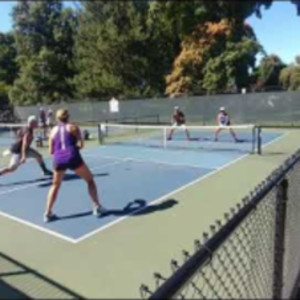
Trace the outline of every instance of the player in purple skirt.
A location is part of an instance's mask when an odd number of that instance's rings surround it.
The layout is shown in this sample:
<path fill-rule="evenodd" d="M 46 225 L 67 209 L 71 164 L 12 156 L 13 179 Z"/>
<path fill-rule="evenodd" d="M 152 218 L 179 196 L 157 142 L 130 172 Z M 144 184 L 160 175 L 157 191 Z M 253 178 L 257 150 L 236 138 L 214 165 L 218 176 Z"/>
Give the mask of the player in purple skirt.
<path fill-rule="evenodd" d="M 61 185 L 62 180 L 67 169 L 73 170 L 76 174 L 85 180 L 88 186 L 88 190 L 93 203 L 93 214 L 98 217 L 107 211 L 100 203 L 98 196 L 97 188 L 92 174 L 91 172 L 85 163 L 80 153 L 80 149 L 83 149 L 84 144 L 79 127 L 74 124 L 69 122 L 69 114 L 67 110 L 62 109 L 57 111 L 56 116 L 58 123 L 51 131 L 49 139 L 49 153 L 53 156 L 54 172 L 52 185 L 48 193 L 46 209 L 44 216 L 44 222 L 54 221 L 57 217 L 52 211 L 54 203 Z"/>

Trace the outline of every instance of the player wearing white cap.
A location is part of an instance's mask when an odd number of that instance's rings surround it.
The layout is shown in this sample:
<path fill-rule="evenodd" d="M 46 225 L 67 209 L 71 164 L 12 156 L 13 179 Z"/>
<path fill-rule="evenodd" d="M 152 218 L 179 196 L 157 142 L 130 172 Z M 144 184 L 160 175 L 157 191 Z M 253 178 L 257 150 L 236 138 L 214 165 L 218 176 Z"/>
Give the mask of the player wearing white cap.
<path fill-rule="evenodd" d="M 188 129 L 186 128 L 185 121 L 185 117 L 184 113 L 180 110 L 178 106 L 175 106 L 174 109 L 172 116 L 172 126 L 167 138 L 169 141 L 170 139 L 171 141 L 174 130 L 179 127 L 185 130 L 187 139 L 190 140 L 190 135 Z"/>
<path fill-rule="evenodd" d="M 219 126 L 215 132 L 215 141 L 218 141 L 218 136 L 221 130 L 226 129 L 226 127 L 231 125 L 230 117 L 229 116 L 225 108 L 224 107 L 220 107 L 219 112 L 217 116 L 217 120 L 218 126 Z M 229 128 L 229 130 L 231 134 L 235 141 L 236 142 L 238 142 L 238 140 L 235 133 L 232 128 Z"/>
<path fill-rule="evenodd" d="M 11 146 L 9 150 L 5 151 L 6 154 L 10 154 L 11 158 L 8 166 L 0 170 L 0 175 L 2 175 L 15 171 L 21 164 L 25 163 L 27 158 L 34 158 L 39 164 L 42 170 L 44 175 L 52 175 L 52 171 L 48 170 L 41 154 L 32 148 L 30 147 L 34 137 L 34 131 L 38 126 L 38 122 L 35 116 L 29 116 L 27 121 L 27 125 L 20 129 L 17 134 L 16 140 Z"/>

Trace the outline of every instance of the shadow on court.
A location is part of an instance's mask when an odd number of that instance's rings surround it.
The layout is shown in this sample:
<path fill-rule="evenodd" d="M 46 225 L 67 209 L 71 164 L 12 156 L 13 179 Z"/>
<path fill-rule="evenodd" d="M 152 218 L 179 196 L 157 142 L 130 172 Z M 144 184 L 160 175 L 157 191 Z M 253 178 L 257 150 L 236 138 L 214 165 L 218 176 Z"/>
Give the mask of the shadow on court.
<path fill-rule="evenodd" d="M 262 155 L 267 156 L 279 156 L 287 154 L 285 153 L 287 152 L 283 152 L 277 151 L 279 152 L 267 151 L 262 151 Z"/>
<path fill-rule="evenodd" d="M 8 183 L 2 184 L 0 184 L 0 187 L 4 187 L 15 186 L 19 185 L 35 183 L 44 182 L 48 182 L 50 181 L 51 183 L 51 178 L 47 177 L 49 178 L 42 178 L 31 180 L 23 180 L 15 182 Z"/>
<path fill-rule="evenodd" d="M 0 184 L 0 187 L 5 187 L 16 186 L 26 184 L 37 183 L 41 182 L 41 184 L 37 184 L 38 187 L 46 187 L 51 186 L 52 182 L 52 177 L 44 177 L 46 178 L 42 178 L 30 180 L 23 180 L 15 182 L 6 183 L 4 184 Z M 80 179 L 83 179 L 75 174 L 66 174 L 64 177 L 63 181 L 68 181 Z M 109 176 L 109 173 L 101 173 L 97 174 L 93 174 L 94 178 L 95 177 Z"/>
<path fill-rule="evenodd" d="M 48 299 L 61 298 L 84 299 L 82 296 L 69 289 L 55 281 L 28 267 L 20 262 L 5 254 L 0 252 L 0 299 L 30 299 L 34 298 L 39 299 L 44 298 Z M 21 287 L 25 282 L 27 285 L 27 290 L 30 290 L 31 295 L 28 295 L 23 292 L 19 291 L 17 287 L 14 287 L 5 281 L 13 282 L 13 277 L 17 278 L 15 282 L 21 284 Z"/>
<path fill-rule="evenodd" d="M 6 283 L 1 279 L 0 280 L 0 289 L 1 293 L 0 295 L 0 299 L 29 299 L 31 298 L 17 289 L 11 286 Z M 0 276 L 1 278 L 1 274 Z"/>
<path fill-rule="evenodd" d="M 128 203 L 123 209 L 117 210 L 109 210 L 103 217 L 110 215 L 118 216 L 122 216 L 131 215 L 135 216 L 148 214 L 172 208 L 173 206 L 178 204 L 178 201 L 171 199 L 166 200 L 160 203 L 151 205 L 147 205 L 147 201 L 146 201 L 142 199 L 137 199 L 133 201 Z"/>
<path fill-rule="evenodd" d="M 122 209 L 116 210 L 118 209 L 108 209 L 108 211 L 100 217 L 101 219 L 110 216 L 124 216 L 131 215 L 135 216 L 148 214 L 157 212 L 172 208 L 175 205 L 179 202 L 173 199 L 169 199 L 158 204 L 150 205 L 147 206 L 147 201 L 141 199 L 137 199 L 131 202 L 130 202 Z M 62 216 L 56 216 L 58 217 L 51 222 L 57 221 L 77 218 L 84 217 L 92 215 L 92 210 L 89 211 L 73 214 Z"/>
<path fill-rule="evenodd" d="M 57 218 L 52 221 L 66 220 L 69 219 L 73 219 L 77 218 L 84 217 L 92 215 L 92 211 L 90 209 L 89 211 L 73 214 L 62 216 L 57 216 Z"/>

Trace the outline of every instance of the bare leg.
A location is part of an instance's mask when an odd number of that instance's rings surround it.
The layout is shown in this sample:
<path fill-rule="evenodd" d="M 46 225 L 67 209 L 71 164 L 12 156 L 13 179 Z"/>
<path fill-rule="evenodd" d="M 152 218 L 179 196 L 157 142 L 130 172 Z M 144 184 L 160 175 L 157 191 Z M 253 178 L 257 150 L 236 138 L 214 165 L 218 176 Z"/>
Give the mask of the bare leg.
<path fill-rule="evenodd" d="M 20 155 L 14 154 L 13 154 L 7 167 L 2 168 L 0 171 L 0 176 L 9 173 L 13 172 L 19 167 L 20 163 L 19 164 L 20 159 Z"/>
<path fill-rule="evenodd" d="M 187 139 L 190 140 L 191 139 L 190 136 L 188 129 L 185 130 Z"/>
<path fill-rule="evenodd" d="M 237 142 L 238 140 L 234 131 L 230 128 L 230 132 L 235 141 Z"/>
<path fill-rule="evenodd" d="M 170 131 L 168 136 L 167 139 L 170 140 L 172 139 L 172 135 L 173 135 L 174 130 L 173 127 Z"/>
<path fill-rule="evenodd" d="M 17 168 L 17 166 L 10 166 L 6 167 L 0 170 L 0 176 L 4 175 L 8 173 L 10 173 L 16 170 Z"/>
<path fill-rule="evenodd" d="M 52 185 L 48 193 L 46 208 L 45 216 L 51 216 L 52 214 L 52 209 L 55 201 L 57 197 L 58 192 L 61 185 L 62 180 L 65 173 L 65 171 L 55 171 L 54 174 L 53 178 Z"/>
<path fill-rule="evenodd" d="M 35 150 L 31 148 L 28 151 L 28 157 L 31 157 L 35 159 L 39 165 L 42 170 L 45 176 L 46 175 L 52 175 L 52 171 L 48 170 L 48 168 L 46 166 L 43 158 L 42 155 Z"/>
<path fill-rule="evenodd" d="M 216 130 L 215 135 L 215 139 L 213 140 L 218 141 L 218 136 L 219 134 L 222 130 L 222 128 L 220 127 Z"/>
<path fill-rule="evenodd" d="M 84 164 L 78 168 L 75 170 L 74 170 L 76 174 L 85 180 L 88 186 L 88 188 L 89 194 L 93 202 L 95 207 L 99 207 L 100 205 L 97 189 L 93 176 L 90 171 L 88 167 Z"/>

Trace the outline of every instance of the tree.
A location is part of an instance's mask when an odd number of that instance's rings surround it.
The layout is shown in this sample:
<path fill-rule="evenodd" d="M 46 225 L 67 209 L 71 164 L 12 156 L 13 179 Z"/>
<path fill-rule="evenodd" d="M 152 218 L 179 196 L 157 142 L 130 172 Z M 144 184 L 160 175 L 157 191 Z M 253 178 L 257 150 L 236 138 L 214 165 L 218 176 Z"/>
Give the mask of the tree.
<path fill-rule="evenodd" d="M 18 69 L 17 66 L 15 59 L 16 59 L 16 55 L 15 42 L 13 35 L 11 33 L 3 34 L 5 33 L 0 33 L 0 82 L 4 82 L 7 84 L 11 85 L 17 76 Z"/>
<path fill-rule="evenodd" d="M 8 92 L 10 88 L 17 76 L 18 68 L 15 60 L 16 56 L 15 41 L 13 35 L 10 33 L 0 33 L 0 103 L 4 103 L 8 102 Z"/>
<path fill-rule="evenodd" d="M 279 86 L 279 75 L 282 69 L 286 67 L 286 66 L 278 56 L 274 54 L 267 56 L 262 59 L 258 68 L 258 81 L 256 85 L 256 89 L 265 87 L 270 86 Z"/>
<path fill-rule="evenodd" d="M 71 9 L 63 9 L 61 1 L 52 0 L 50 1 L 21 1 L 17 3 L 13 10 L 14 30 L 16 41 L 16 46 L 18 54 L 17 61 L 20 68 L 20 77 L 15 81 L 14 85 L 9 94 L 11 102 L 21 104 L 50 103 L 51 102 L 72 97 L 72 87 L 70 79 L 74 76 L 74 72 L 72 62 L 73 34 L 76 27 L 76 17 Z"/>
<path fill-rule="evenodd" d="M 80 96 L 85 97 L 102 97 L 114 94 L 123 94 L 135 96 L 143 93 L 145 77 L 145 71 L 147 68 L 147 61 L 144 56 L 144 46 L 146 38 L 141 21 L 141 16 L 132 2 L 122 2 L 99 1 L 95 2 L 85 2 L 83 11 L 79 19 L 79 27 L 75 45 L 76 67 L 79 75 L 75 76 L 74 83 Z"/>
<path fill-rule="evenodd" d="M 208 22 L 203 25 L 199 25 L 194 31 L 183 40 L 181 54 L 175 59 L 173 72 L 166 77 L 167 89 L 167 94 L 178 93 L 224 92 L 236 87 L 239 88 L 248 85 L 248 68 L 254 66 L 256 53 L 260 50 L 260 46 L 254 38 L 254 34 L 249 25 L 243 25 L 244 37 L 238 42 L 235 41 L 235 36 L 232 31 L 232 27 L 227 20 L 223 20 L 217 23 L 213 22 Z"/>
<path fill-rule="evenodd" d="M 284 89 L 293 90 L 300 90 L 300 56 L 295 57 L 296 64 L 292 64 L 284 68 L 280 71 L 279 80 L 280 83 Z"/>

